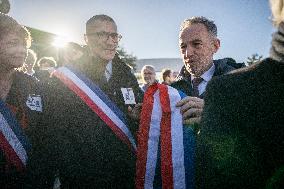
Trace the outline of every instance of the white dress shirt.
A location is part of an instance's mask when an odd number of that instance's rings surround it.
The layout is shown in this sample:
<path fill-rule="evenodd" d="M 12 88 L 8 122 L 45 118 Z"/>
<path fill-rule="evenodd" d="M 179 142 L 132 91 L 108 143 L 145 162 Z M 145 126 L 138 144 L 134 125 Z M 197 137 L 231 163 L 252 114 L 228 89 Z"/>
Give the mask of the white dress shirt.
<path fill-rule="evenodd" d="M 107 80 L 107 82 L 108 82 L 112 75 L 112 61 L 109 61 L 107 65 L 106 66 L 105 72 L 105 76 Z"/>
<path fill-rule="evenodd" d="M 205 92 L 206 88 L 206 87 L 208 83 L 212 78 L 214 74 L 215 70 L 215 65 L 213 64 L 210 69 L 205 72 L 205 73 L 200 76 L 203 80 L 198 86 L 199 95 L 203 94 Z M 191 76 L 191 83 L 192 81 L 195 77 L 193 76 Z"/>

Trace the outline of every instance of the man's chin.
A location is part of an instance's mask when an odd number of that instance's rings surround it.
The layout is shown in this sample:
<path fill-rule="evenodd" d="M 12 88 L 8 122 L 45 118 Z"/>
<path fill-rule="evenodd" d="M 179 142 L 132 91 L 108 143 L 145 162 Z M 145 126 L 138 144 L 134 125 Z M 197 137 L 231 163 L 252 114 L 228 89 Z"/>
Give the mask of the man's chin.
<path fill-rule="evenodd" d="M 109 61 L 113 59 L 115 55 L 115 51 L 113 52 L 111 52 L 104 54 L 103 59 L 104 57 L 104 59 Z"/>
<path fill-rule="evenodd" d="M 111 55 L 113 54 L 107 54 L 109 55 L 104 55 L 98 56 L 98 58 L 104 61 L 110 61 L 114 58 L 115 54 Z"/>

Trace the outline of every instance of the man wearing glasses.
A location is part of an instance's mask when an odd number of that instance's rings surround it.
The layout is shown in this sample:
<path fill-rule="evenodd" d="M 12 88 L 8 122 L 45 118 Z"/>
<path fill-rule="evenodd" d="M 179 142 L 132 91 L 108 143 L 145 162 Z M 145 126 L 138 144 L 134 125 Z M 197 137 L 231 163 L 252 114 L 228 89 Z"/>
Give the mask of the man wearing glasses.
<path fill-rule="evenodd" d="M 138 126 L 129 116 L 129 110 L 142 100 L 143 93 L 140 89 L 137 81 L 130 68 L 118 58 L 116 51 L 121 35 L 117 33 L 117 26 L 113 19 L 106 15 L 97 15 L 87 20 L 85 39 L 89 51 L 84 56 L 83 61 L 61 67 L 57 69 L 53 75 L 53 79 L 50 85 L 50 101 L 53 106 L 46 107 L 50 113 L 50 120 L 46 120 L 48 126 L 39 128 L 37 131 L 41 139 L 42 146 L 35 150 L 31 159 L 30 169 L 34 176 L 33 181 L 38 182 L 34 187 L 41 188 L 50 187 L 77 188 L 134 188 L 136 142 L 134 138 Z"/>
<path fill-rule="evenodd" d="M 122 37 L 121 35 L 117 33 L 117 26 L 114 20 L 110 17 L 106 15 L 95 15 L 87 21 L 86 26 L 86 33 L 84 37 L 88 47 L 88 51 L 87 55 L 89 60 L 86 65 L 82 65 L 82 67 L 86 67 L 84 71 L 89 78 L 102 84 L 101 89 L 106 92 L 109 97 L 117 104 L 122 111 L 126 113 L 129 107 L 133 107 L 135 103 L 141 102 L 143 93 L 140 89 L 137 81 L 135 77 L 131 72 L 130 68 L 124 63 L 120 60 L 118 55 L 116 51 L 118 43 Z M 125 91 L 126 88 L 135 95 L 130 95 L 131 101 L 125 97 L 129 94 Z"/>

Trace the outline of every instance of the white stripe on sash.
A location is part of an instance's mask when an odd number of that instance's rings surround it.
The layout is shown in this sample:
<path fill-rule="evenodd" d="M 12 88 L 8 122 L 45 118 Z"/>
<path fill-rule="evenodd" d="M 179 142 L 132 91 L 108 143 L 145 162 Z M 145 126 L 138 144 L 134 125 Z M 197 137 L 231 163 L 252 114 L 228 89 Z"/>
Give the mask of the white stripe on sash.
<path fill-rule="evenodd" d="M 61 67 L 56 70 L 60 72 L 66 77 L 69 78 L 72 82 L 76 84 L 77 87 L 84 91 L 87 96 L 96 104 L 100 107 L 100 108 L 117 126 L 127 137 L 135 151 L 136 151 L 136 146 L 135 141 L 131 133 L 127 127 L 113 111 L 97 96 L 95 92 L 90 89 L 84 82 L 71 71 L 67 68 L 65 67 Z"/>
<path fill-rule="evenodd" d="M 10 127 L 5 118 L 2 114 L 1 112 L 0 115 L 0 129 L 2 133 L 19 158 L 24 165 L 26 165 L 27 159 L 28 157 L 26 152 L 20 141 L 19 141 L 17 137 L 13 131 Z"/>
<path fill-rule="evenodd" d="M 154 98 L 153 111 L 151 111 L 156 113 L 151 115 L 151 119 L 149 135 L 148 144 L 147 160 L 146 167 L 145 184 L 145 188 L 149 189 L 153 188 L 155 173 L 157 162 L 158 149 L 159 145 L 160 131 L 160 125 L 162 113 L 160 102 L 159 91 L 155 91 L 157 92 L 154 94 Z"/>
<path fill-rule="evenodd" d="M 181 98 L 177 90 L 173 88 L 168 86 L 168 91 L 170 100 L 171 112 L 171 126 L 172 146 L 172 154 L 173 170 L 173 174 L 174 188 L 184 189 L 185 188 L 185 177 L 184 156 L 183 135 L 183 131 L 182 116 L 179 109 L 175 106 L 181 99 Z"/>

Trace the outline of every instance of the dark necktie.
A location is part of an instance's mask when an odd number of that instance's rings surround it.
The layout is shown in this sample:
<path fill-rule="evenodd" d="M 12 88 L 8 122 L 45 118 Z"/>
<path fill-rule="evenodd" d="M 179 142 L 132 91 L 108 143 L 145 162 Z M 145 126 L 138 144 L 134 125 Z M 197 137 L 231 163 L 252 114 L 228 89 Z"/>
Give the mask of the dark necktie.
<path fill-rule="evenodd" d="M 203 78 L 199 77 L 195 78 L 192 80 L 193 91 L 192 92 L 192 96 L 199 97 L 199 92 L 198 88 L 199 84 L 203 81 Z"/>

